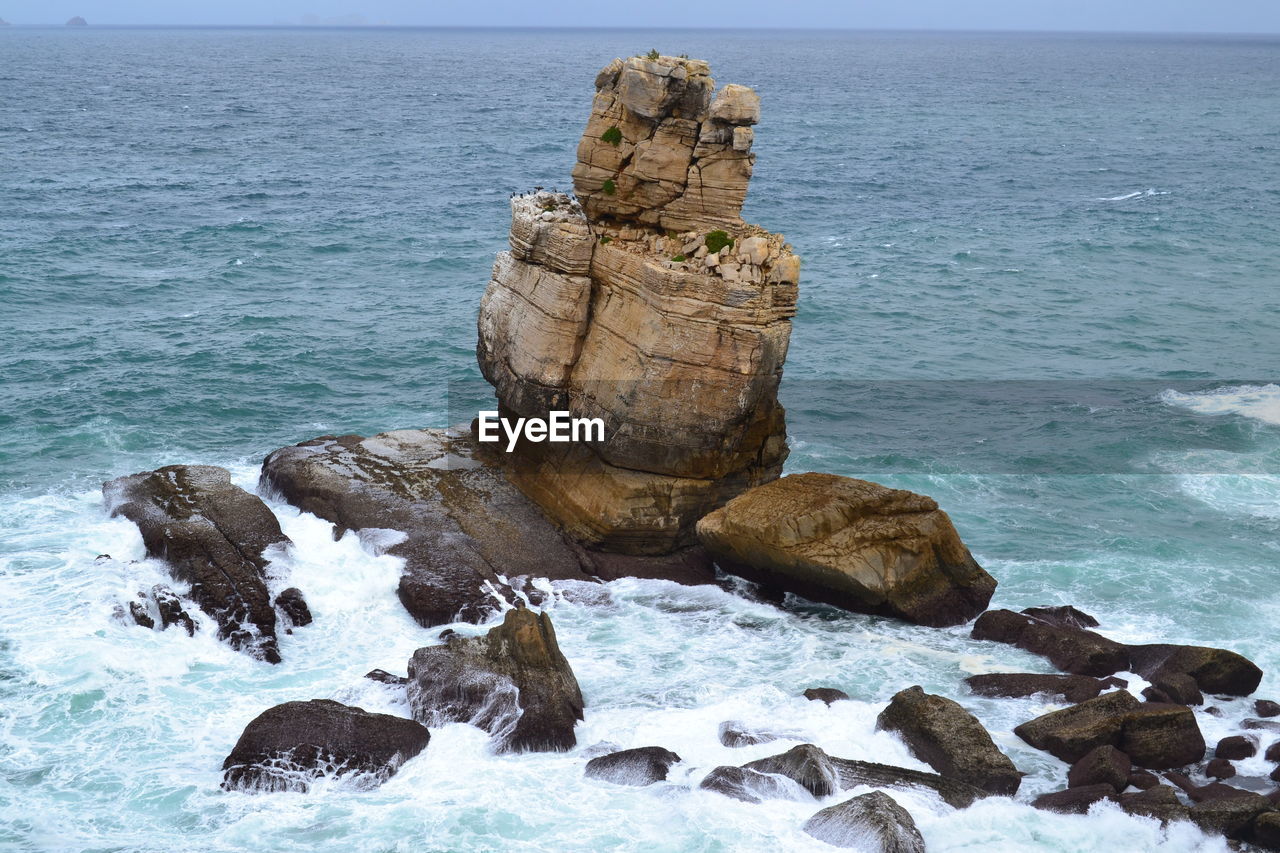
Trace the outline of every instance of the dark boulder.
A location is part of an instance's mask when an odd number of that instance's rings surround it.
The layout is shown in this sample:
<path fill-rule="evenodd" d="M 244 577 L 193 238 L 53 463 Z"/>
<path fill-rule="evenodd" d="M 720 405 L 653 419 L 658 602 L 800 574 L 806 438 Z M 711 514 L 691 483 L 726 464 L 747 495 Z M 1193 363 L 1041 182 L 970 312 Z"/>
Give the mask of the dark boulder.
<path fill-rule="evenodd" d="M 1251 842 L 1267 850 L 1280 850 L 1280 812 L 1274 811 L 1260 813 L 1254 820 L 1250 828 L 1249 837 Z"/>
<path fill-rule="evenodd" d="M 1184 673 L 1161 671 L 1151 676 L 1151 686 L 1143 690 L 1143 696 L 1149 701 L 1159 703 L 1170 703 L 1188 705 L 1201 705 L 1204 701 L 1203 696 L 1196 682 L 1191 676 Z"/>
<path fill-rule="evenodd" d="M 186 466 L 178 465 L 124 477 L 105 483 L 102 489 L 110 514 L 125 516 L 139 527 L 149 556 L 167 561 L 174 578 L 190 585 L 190 598 L 219 624 L 219 638 L 229 641 L 233 647 L 273 663 L 280 662 L 276 636 L 276 615 L 265 583 L 266 549 L 288 543 L 274 515 L 259 498 L 233 485 L 226 469 L 209 466 Z"/>
<path fill-rule="evenodd" d="M 738 721 L 726 721 L 720 724 L 718 733 L 720 742 L 723 746 L 734 748 L 749 746 L 772 742 L 778 739 L 778 735 L 767 731 L 753 730 L 748 728 L 742 723 Z"/>
<path fill-rule="evenodd" d="M 429 742 L 428 729 L 412 720 L 370 712 L 328 700 L 296 701 L 272 707 L 250 722 L 223 764 L 223 788 L 262 791 L 306 791 L 317 777 L 330 773 L 337 775 L 358 774 L 362 787 L 376 786 L 394 774 L 404 762 L 421 752 Z"/>
<path fill-rule="evenodd" d="M 1128 785 L 1132 770 L 1131 759 L 1124 753 L 1110 745 L 1103 745 L 1092 750 L 1072 765 L 1068 773 L 1068 788 L 1084 787 L 1103 783 L 1111 785 L 1116 792 L 1122 792 Z"/>
<path fill-rule="evenodd" d="M 477 443 L 466 431 L 404 430 L 364 438 L 354 435 L 323 437 L 275 451 L 263 462 L 262 487 L 345 530 L 388 529 L 403 532 L 404 538 L 386 551 L 406 560 L 397 594 L 416 621 L 427 627 L 459 621 L 482 622 L 497 610 L 495 591 L 514 602 L 515 590 L 529 589 L 528 578 L 579 581 L 595 580 L 583 567 L 585 557 L 506 476 L 490 447 Z"/>
<path fill-rule="evenodd" d="M 596 757 L 587 762 L 584 772 L 587 777 L 622 785 L 645 786 L 666 780 L 671 766 L 681 761 L 680 755 L 660 747 L 642 747 L 614 752 Z"/>
<path fill-rule="evenodd" d="M 1022 775 L 1010 759 L 997 748 L 986 730 L 973 715 L 951 699 L 926 693 L 918 685 L 898 692 L 877 719 L 877 728 L 898 734 L 915 757 L 923 761 L 944 777 L 963 780 L 995 794 L 1013 795 L 1019 787 Z"/>
<path fill-rule="evenodd" d="M 1278 741 L 1267 748 L 1264 756 L 1268 761 L 1280 763 L 1280 741 Z"/>
<path fill-rule="evenodd" d="M 1098 746 L 1109 745 L 1118 746 L 1125 717 L 1142 704 L 1127 691 L 1116 691 L 1061 710 L 1042 715 L 1015 728 L 1013 732 L 1035 748 L 1045 750 L 1061 760 L 1074 763 Z"/>
<path fill-rule="evenodd" d="M 291 624 L 296 627 L 309 625 L 312 621 L 312 615 L 301 591 L 295 587 L 290 587 L 282 592 L 275 598 L 275 606 L 285 613 Z"/>
<path fill-rule="evenodd" d="M 381 669 L 374 669 L 364 675 L 365 678 L 392 686 L 405 686 L 408 682 L 408 678 L 396 675 Z"/>
<path fill-rule="evenodd" d="M 1280 732 L 1280 721 L 1251 718 L 1243 720 L 1240 727 L 1247 730 L 1259 731 Z"/>
<path fill-rule="evenodd" d="M 850 699 L 849 695 L 843 691 L 837 689 L 824 687 L 817 688 L 808 688 L 803 693 L 804 698 L 813 701 L 821 701 L 829 706 L 834 702 L 848 700 Z"/>
<path fill-rule="evenodd" d="M 809 799 L 810 793 L 790 779 L 741 767 L 724 765 L 715 768 L 699 783 L 699 788 L 751 803 L 758 803 L 768 799 Z"/>
<path fill-rule="evenodd" d="M 1265 813 L 1274 812 L 1275 806 L 1264 796 L 1252 792 L 1240 791 L 1237 795 L 1221 797 L 1198 802 L 1189 809 L 1189 819 L 1206 832 L 1219 834 L 1235 840 L 1245 840 L 1256 818 Z"/>
<path fill-rule="evenodd" d="M 163 584 L 155 584 L 151 591 L 151 599 L 155 605 L 161 629 L 165 629 L 176 625 L 186 632 L 188 636 L 194 636 L 196 629 L 195 621 L 184 608 L 183 602 L 171 588 Z"/>
<path fill-rule="evenodd" d="M 1215 757 L 1233 761 L 1247 759 L 1257 754 L 1258 746 L 1257 741 L 1241 734 L 1224 738 L 1219 741 L 1214 752 Z"/>
<path fill-rule="evenodd" d="M 614 553 L 582 548 L 577 550 L 580 560 L 584 561 L 587 573 L 603 581 L 632 577 L 670 581 L 688 586 L 716 584 L 717 580 L 714 562 L 702 546 L 693 546 L 663 555 L 638 555 Z"/>
<path fill-rule="evenodd" d="M 1262 671 L 1248 659 L 1234 652 L 1217 648 L 1161 644 L 1128 646 L 1132 670 L 1153 683 L 1160 677 L 1178 673 L 1188 675 L 1194 680 L 1200 691 L 1216 695 L 1243 696 L 1253 693 L 1260 683 Z"/>
<path fill-rule="evenodd" d="M 1136 793 L 1122 794 L 1116 799 L 1122 810 L 1131 815 L 1155 818 L 1163 823 L 1188 819 L 1188 810 L 1178 797 L 1174 788 L 1162 785 L 1157 785 Z"/>
<path fill-rule="evenodd" d="M 1065 814 L 1085 814 L 1094 803 L 1115 797 L 1115 792 L 1111 785 L 1103 783 L 1093 785 L 1071 788 L 1065 790 L 1048 793 L 1035 798 L 1031 804 L 1034 808 Z"/>
<path fill-rule="evenodd" d="M 809 835 L 832 846 L 855 849 L 869 853 L 924 853 L 926 848 L 922 837 L 911 815 L 890 796 L 880 791 L 875 791 L 823 809 L 816 813 L 804 824 L 803 829 Z"/>
<path fill-rule="evenodd" d="M 1259 717 L 1267 718 L 1280 716 L 1280 703 L 1270 700 L 1260 699 L 1255 702 L 1255 714 Z"/>
<path fill-rule="evenodd" d="M 1206 745 L 1193 712 L 1185 706 L 1147 703 L 1124 716 L 1118 747 L 1128 755 L 1135 765 L 1152 769 L 1164 769 L 1182 766 L 1201 761 L 1205 755 Z"/>
<path fill-rule="evenodd" d="M 988 797 L 990 793 L 966 782 L 943 777 L 937 774 L 858 760 L 831 757 L 831 761 L 837 772 L 841 789 L 849 789 L 862 786 L 900 790 L 922 790 L 932 792 L 953 808 L 961 809 L 966 808 L 981 799 Z"/>
<path fill-rule="evenodd" d="M 508 610 L 502 623 L 481 637 L 450 636 L 443 645 L 419 648 L 408 664 L 408 697 L 415 719 L 432 726 L 448 722 L 467 722 L 493 734 L 497 752 L 566 751 L 575 745 L 574 725 L 583 718 L 583 698 L 571 667 L 560 650 L 549 615 L 524 609 Z"/>
<path fill-rule="evenodd" d="M 1136 769 L 1130 774 L 1127 784 L 1140 790 L 1148 790 L 1160 784 L 1159 777 L 1148 771 Z"/>
<path fill-rule="evenodd" d="M 995 697 L 1020 698 L 1034 695 L 1059 696 L 1069 703 L 1079 703 L 1098 696 L 1104 687 L 1104 682 L 1090 676 L 1022 673 L 992 673 L 970 676 L 964 680 L 974 694 Z"/>
<path fill-rule="evenodd" d="M 1236 773 L 1235 767 L 1230 760 L 1222 758 L 1214 758 L 1208 762 L 1205 770 L 1205 774 L 1208 778 L 1224 780 L 1234 777 Z"/>
<path fill-rule="evenodd" d="M 1021 613 L 1059 627 L 1086 629 L 1095 628 L 1099 626 L 1098 620 L 1090 615 L 1072 606 L 1040 606 L 1023 609 Z"/>
<path fill-rule="evenodd" d="M 142 593 L 139 593 L 140 599 L 129 601 L 129 612 L 136 625 L 149 629 L 154 629 L 156 624 L 155 619 L 150 615 L 150 610 Z"/>
<path fill-rule="evenodd" d="M 801 744 L 783 753 L 747 763 L 742 768 L 765 774 L 780 775 L 791 779 L 819 799 L 840 791 L 840 776 L 832 760 L 823 750 L 812 744 Z"/>
<path fill-rule="evenodd" d="M 1032 616 L 1007 610 L 992 610 L 982 614 L 975 622 L 971 635 L 974 639 L 1006 643 L 1047 658 L 1060 670 L 1077 675 L 1104 676 L 1128 669 L 1129 659 L 1126 647 L 1091 631 L 1075 627 L 1064 626 Z"/>

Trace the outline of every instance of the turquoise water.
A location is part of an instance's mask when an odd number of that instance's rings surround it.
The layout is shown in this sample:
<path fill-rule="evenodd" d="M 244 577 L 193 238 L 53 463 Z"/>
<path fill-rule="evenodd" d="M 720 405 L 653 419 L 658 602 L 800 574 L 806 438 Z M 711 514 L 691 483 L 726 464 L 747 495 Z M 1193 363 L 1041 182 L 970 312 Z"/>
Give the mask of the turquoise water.
<path fill-rule="evenodd" d="M 218 766 L 246 721 L 276 701 L 327 696 L 400 713 L 397 697 L 359 677 L 375 665 L 395 671 L 427 639 L 394 600 L 397 565 L 286 506 L 273 506 L 298 547 L 275 566 L 280 584 L 302 586 L 318 615 L 315 628 L 283 639 L 284 667 L 258 665 L 212 641 L 145 632 L 112 622 L 112 606 L 164 576 L 129 523 L 104 518 L 96 490 L 102 479 L 177 461 L 229 465 L 248 488 L 265 452 L 321 433 L 444 424 L 465 413 L 474 393 L 474 318 L 494 254 L 505 245 L 508 194 L 536 185 L 565 187 L 599 66 L 651 47 L 710 59 L 717 80 L 756 86 L 764 103 L 747 218 L 788 235 L 805 264 L 784 389 L 793 447 L 789 468 L 866 476 L 933 494 L 1000 585 L 994 606 L 1071 602 L 1096 614 L 1115 637 L 1224 644 L 1248 654 L 1268 671 L 1259 695 L 1280 695 L 1276 576 L 1280 551 L 1280 175 L 1280 41 L 1263 39 L 708 32 L 121 30 L 0 29 L 0 771 L 0 845 L 35 850 L 270 849 L 814 849 L 798 828 L 813 804 L 745 806 L 694 792 L 604 790 L 580 780 L 580 755 L 494 758 L 466 726 L 439 730 L 427 752 L 377 793 L 333 789 L 267 798 L 219 792 Z M 962 629 L 934 631 L 816 609 L 781 610 L 714 592 L 621 581 L 605 608 L 558 602 L 554 619 L 590 706 L 579 742 L 669 746 L 684 755 L 692 783 L 711 766 L 759 756 L 718 746 L 715 725 L 732 717 L 790 728 L 834 753 L 921 766 L 871 726 L 891 693 L 914 682 L 963 699 L 1029 776 L 1024 794 L 1060 787 L 1065 768 L 1011 736 L 1041 703 L 967 698 L 957 682 L 966 673 L 1043 666 L 1036 658 L 968 641 Z M 960 813 L 908 796 L 932 849 L 1092 849 L 1121 832 L 1131 848 L 1221 849 L 1221 842 L 1109 813 L 1065 819 L 1001 801 Z M 793 695 L 816 682 L 845 688 L 857 702 L 816 709 Z M 1201 717 L 1208 737 L 1247 710 L 1234 702 L 1223 721 Z"/>

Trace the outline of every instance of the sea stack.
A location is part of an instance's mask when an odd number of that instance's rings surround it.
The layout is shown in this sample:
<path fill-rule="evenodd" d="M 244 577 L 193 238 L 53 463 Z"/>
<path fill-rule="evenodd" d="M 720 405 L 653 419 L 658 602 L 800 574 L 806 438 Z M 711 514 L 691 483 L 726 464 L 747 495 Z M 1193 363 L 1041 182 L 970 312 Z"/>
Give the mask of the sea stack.
<path fill-rule="evenodd" d="M 571 538 L 595 551 L 627 555 L 665 555 L 695 545 L 695 522 L 746 489 L 778 478 L 787 454 L 784 411 L 776 399 L 797 299 L 799 261 L 781 236 L 743 222 L 740 214 L 754 162 L 752 127 L 759 119 L 759 97 L 747 87 L 728 85 L 716 92 L 707 62 L 652 54 L 609 63 L 596 78 L 596 93 L 573 173 L 575 195 L 543 192 L 512 198 L 511 250 L 499 254 L 480 309 L 478 359 L 483 376 L 494 386 L 503 416 L 546 419 L 552 410 L 604 421 L 603 441 L 557 443 L 522 441 L 505 459 L 510 476 Z"/>

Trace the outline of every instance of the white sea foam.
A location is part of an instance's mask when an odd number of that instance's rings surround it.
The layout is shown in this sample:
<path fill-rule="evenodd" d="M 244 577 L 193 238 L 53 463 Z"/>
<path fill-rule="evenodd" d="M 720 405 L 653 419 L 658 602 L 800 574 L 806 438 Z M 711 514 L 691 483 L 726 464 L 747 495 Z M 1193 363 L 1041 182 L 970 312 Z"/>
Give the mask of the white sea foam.
<path fill-rule="evenodd" d="M 1115 202 L 1126 201 L 1141 198 L 1145 198 L 1165 195 L 1169 194 L 1168 191 L 1159 191 L 1152 188 L 1144 190 L 1136 191 L 1112 197 L 1104 197 L 1096 198 L 1095 201 L 1110 202 Z"/>
<path fill-rule="evenodd" d="M 1204 415 L 1220 415 L 1231 414 L 1240 415 L 1273 425 L 1280 425 L 1280 384 L 1271 383 L 1264 385 L 1234 385 L 1197 393 L 1185 393 L 1170 389 L 1161 394 L 1162 401 L 1169 405 L 1184 408 Z"/>

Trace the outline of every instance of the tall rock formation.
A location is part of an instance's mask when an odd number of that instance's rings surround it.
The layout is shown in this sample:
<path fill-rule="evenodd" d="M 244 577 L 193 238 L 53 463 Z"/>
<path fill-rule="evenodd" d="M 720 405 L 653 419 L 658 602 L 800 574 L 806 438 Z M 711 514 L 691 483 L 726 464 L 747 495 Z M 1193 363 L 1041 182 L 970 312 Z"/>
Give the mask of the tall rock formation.
<path fill-rule="evenodd" d="M 664 56 L 613 61 L 596 77 L 597 92 L 573 173 L 577 197 L 543 192 L 512 199 L 511 251 L 499 253 L 480 309 L 478 359 L 483 374 L 494 386 L 504 415 L 541 418 L 554 409 L 605 421 L 603 442 L 521 443 L 506 459 L 510 476 L 569 536 L 593 549 L 635 555 L 665 554 L 694 543 L 695 521 L 749 487 L 777 478 L 786 455 L 784 411 L 776 399 L 796 304 L 799 261 L 782 237 L 743 223 L 740 213 L 755 157 L 750 152 L 760 99 L 747 87 L 728 85 L 716 93 L 706 62 Z"/>

